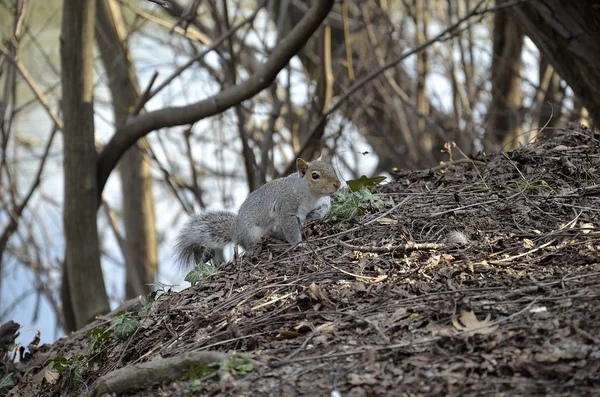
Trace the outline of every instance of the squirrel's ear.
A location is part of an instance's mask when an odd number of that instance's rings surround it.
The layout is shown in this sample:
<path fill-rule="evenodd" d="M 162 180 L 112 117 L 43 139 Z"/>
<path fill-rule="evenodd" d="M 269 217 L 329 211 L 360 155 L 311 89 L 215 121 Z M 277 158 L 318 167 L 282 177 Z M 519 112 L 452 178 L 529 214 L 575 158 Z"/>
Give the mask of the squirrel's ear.
<path fill-rule="evenodd" d="M 296 161 L 296 163 L 297 169 L 301 176 L 304 176 L 306 173 L 308 169 L 309 165 L 307 162 L 300 158 L 299 157 Z"/>
<path fill-rule="evenodd" d="M 317 159 L 319 161 L 325 161 L 325 151 L 326 150 L 322 149 L 320 155 Z"/>

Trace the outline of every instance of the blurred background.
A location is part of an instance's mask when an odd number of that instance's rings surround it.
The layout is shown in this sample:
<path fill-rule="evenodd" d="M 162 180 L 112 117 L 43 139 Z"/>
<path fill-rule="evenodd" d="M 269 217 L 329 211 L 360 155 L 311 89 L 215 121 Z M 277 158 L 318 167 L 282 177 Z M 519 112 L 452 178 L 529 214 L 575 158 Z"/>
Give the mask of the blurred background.
<path fill-rule="evenodd" d="M 102 191 L 97 217 L 99 260 L 106 297 L 100 296 L 101 305 L 115 307 L 120 301 L 153 291 L 152 280 L 185 288 L 184 274 L 174 267 L 172 255 L 173 238 L 190 213 L 210 209 L 237 209 L 249 192 L 269 180 L 291 172 L 296 154 L 311 160 L 323 150 L 344 180 L 364 175 L 387 174 L 392 168 L 423 169 L 480 152 L 510 151 L 570 122 L 589 124 L 586 98 L 582 98 L 562 79 L 551 49 L 539 50 L 540 38 L 522 28 L 524 20 L 535 18 L 535 7 L 515 14 L 520 1 L 429 0 L 338 0 L 322 25 L 267 89 L 219 114 L 196 122 L 155 130 L 140 140 L 124 155 Z M 50 342 L 78 326 L 64 306 L 65 222 L 86 222 L 64 216 L 64 166 L 62 88 L 60 47 L 64 3 L 58 0 L 0 0 L 0 109 L 2 113 L 0 156 L 0 323 L 12 319 L 22 325 L 20 342 L 28 343 L 39 330 L 42 342 Z M 118 129 L 140 114 L 198 102 L 236 85 L 260 71 L 274 49 L 308 12 L 311 1 L 279 0 L 181 0 L 139 1 L 97 0 L 93 49 L 94 144 L 101 153 Z M 95 300 L 94 292 L 83 284 L 71 284 L 72 301 Z M 85 275 L 98 279 L 93 258 L 80 257 L 75 265 Z M 564 59 L 563 69 L 579 61 Z M 575 31 L 585 20 L 570 24 Z"/>

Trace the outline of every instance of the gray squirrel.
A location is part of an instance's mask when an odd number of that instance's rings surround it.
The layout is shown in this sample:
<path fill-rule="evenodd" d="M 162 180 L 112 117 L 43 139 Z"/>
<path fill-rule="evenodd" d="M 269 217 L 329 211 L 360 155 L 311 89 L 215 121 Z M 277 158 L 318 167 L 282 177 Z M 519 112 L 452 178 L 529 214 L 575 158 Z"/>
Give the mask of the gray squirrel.
<path fill-rule="evenodd" d="M 265 234 L 290 243 L 301 243 L 302 237 L 299 223 L 304 224 L 306 220 L 323 218 L 329 211 L 331 204 L 331 197 L 339 188 L 341 184 L 332 165 L 324 161 L 320 158 L 309 163 L 300 158 L 296 160 L 297 173 L 268 182 L 251 193 L 243 203 L 237 214 L 225 211 L 210 211 L 194 215 L 184 226 L 177 237 L 175 249 L 178 263 L 184 267 L 194 264 L 205 263 L 214 257 L 217 250 L 222 250 L 228 243 L 240 244 L 246 251 L 256 245 Z"/>

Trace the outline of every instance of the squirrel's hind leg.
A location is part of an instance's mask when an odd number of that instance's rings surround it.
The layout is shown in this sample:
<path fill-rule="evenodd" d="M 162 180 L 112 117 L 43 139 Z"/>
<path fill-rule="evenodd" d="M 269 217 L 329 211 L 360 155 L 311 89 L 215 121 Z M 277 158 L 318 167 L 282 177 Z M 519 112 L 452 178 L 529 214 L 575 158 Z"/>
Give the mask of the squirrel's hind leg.
<path fill-rule="evenodd" d="M 255 245 L 259 243 L 262 237 L 266 232 L 262 227 L 255 225 L 245 225 L 242 229 L 238 231 L 237 242 L 241 245 L 244 250 L 249 250 Z"/>

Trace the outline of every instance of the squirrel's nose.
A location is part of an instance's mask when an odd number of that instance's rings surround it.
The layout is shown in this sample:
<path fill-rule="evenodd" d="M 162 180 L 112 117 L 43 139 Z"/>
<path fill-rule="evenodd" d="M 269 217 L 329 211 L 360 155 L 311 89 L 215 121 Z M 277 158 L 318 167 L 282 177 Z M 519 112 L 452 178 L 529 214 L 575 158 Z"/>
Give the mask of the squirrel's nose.
<path fill-rule="evenodd" d="M 342 184 L 338 181 L 334 182 L 333 181 L 333 185 L 335 189 L 339 189 L 341 185 Z"/>

